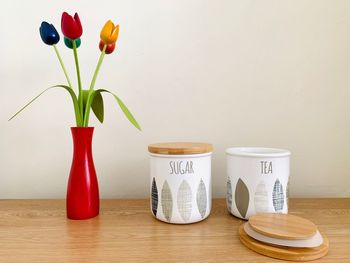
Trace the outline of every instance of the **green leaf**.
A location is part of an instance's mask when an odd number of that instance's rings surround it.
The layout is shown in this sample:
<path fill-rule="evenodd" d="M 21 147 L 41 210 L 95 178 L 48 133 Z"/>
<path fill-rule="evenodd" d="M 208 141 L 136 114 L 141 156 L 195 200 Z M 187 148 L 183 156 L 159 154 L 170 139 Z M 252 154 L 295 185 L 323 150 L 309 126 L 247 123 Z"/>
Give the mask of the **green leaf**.
<path fill-rule="evenodd" d="M 127 107 L 118 96 L 111 92 L 107 90 L 103 89 L 99 89 L 94 92 L 99 93 L 100 93 L 104 92 L 112 94 L 118 103 L 124 114 L 127 118 L 137 129 L 141 131 L 141 128 L 137 121 L 134 117 L 130 111 Z"/>
<path fill-rule="evenodd" d="M 70 95 L 72 99 L 75 113 L 76 121 L 76 125 L 79 126 L 77 127 L 82 126 L 82 117 L 80 113 L 79 108 L 78 101 L 76 95 L 72 89 L 68 86 L 64 85 L 54 85 L 56 86 L 52 86 L 46 89 L 40 93 L 30 101 L 12 116 L 9 120 L 10 121 L 14 118 L 20 113 L 27 107 L 32 103 L 44 93 L 49 90 L 55 88 L 62 88 L 69 92 Z"/>
<path fill-rule="evenodd" d="M 127 107 L 117 95 L 113 94 L 113 95 L 117 101 L 120 107 L 124 113 L 124 114 L 127 118 L 135 127 L 141 131 L 141 128 L 137 121 Z"/>
<path fill-rule="evenodd" d="M 91 107 L 97 119 L 102 123 L 103 123 L 104 119 L 104 108 L 103 99 L 100 93 L 93 90 L 92 89 L 90 97 L 91 95 L 90 101 L 88 101 L 89 93 L 91 91 L 87 90 L 82 90 L 83 100 L 83 111 L 84 113 L 87 106 L 87 103 L 89 103 L 89 107 Z"/>
<path fill-rule="evenodd" d="M 92 109 L 95 115 L 100 122 L 103 123 L 104 119 L 104 105 L 102 96 L 100 92 L 95 92 L 91 106 Z"/>
<path fill-rule="evenodd" d="M 81 93 L 83 97 L 83 112 L 85 112 L 86 105 L 88 97 L 89 91 L 90 90 L 82 90 L 82 93 Z M 80 96 L 79 94 L 78 101 L 80 101 Z"/>

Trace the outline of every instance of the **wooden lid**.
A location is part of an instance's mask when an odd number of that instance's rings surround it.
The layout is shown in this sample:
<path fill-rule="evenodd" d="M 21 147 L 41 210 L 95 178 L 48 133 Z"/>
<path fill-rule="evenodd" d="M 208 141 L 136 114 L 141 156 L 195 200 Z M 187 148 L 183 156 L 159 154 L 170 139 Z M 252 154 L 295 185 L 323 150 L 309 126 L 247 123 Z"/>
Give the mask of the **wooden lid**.
<path fill-rule="evenodd" d="M 313 236 L 317 232 L 317 228 L 315 224 L 308 220 L 294 215 L 288 214 L 262 213 L 250 217 L 249 222 L 250 226 L 257 232 L 269 237 L 283 239 L 292 240 L 296 240 L 307 239 Z"/>
<path fill-rule="evenodd" d="M 263 255 L 270 257 L 284 260 L 297 261 L 301 261 L 303 262 L 320 258 L 324 256 L 328 253 L 329 247 L 329 242 L 326 236 L 323 235 L 323 244 L 317 247 L 311 248 L 299 248 L 283 246 L 276 246 L 259 241 L 252 238 L 246 233 L 244 229 L 244 225 L 239 226 L 239 234 L 240 240 L 245 246 L 254 251 Z"/>
<path fill-rule="evenodd" d="M 170 142 L 166 143 L 160 143 L 150 144 L 148 147 L 148 151 L 151 153 L 159 154 L 178 155 L 195 154 L 199 154 L 208 153 L 213 151 L 213 148 L 212 144 L 205 143 L 187 142 Z"/>

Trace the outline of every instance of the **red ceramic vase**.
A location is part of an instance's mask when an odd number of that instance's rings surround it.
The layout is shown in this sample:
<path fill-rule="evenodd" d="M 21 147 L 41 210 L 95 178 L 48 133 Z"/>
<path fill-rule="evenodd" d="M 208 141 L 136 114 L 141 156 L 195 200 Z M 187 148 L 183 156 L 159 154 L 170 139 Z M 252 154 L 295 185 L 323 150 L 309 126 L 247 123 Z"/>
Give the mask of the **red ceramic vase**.
<path fill-rule="evenodd" d="M 67 210 L 67 217 L 70 219 L 75 219 L 77 220 L 93 218 L 99 214 L 99 193 L 98 184 L 92 154 L 92 140 L 94 128 L 92 127 L 72 127 L 71 129 L 73 140 L 74 149 L 73 154 L 73 159 L 68 183 L 66 204 Z"/>

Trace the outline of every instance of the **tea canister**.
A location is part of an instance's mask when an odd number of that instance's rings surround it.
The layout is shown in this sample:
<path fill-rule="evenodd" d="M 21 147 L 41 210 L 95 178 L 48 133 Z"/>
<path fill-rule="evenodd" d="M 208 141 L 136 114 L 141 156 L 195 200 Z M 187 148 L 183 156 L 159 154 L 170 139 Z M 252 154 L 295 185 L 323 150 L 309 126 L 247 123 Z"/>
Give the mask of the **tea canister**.
<path fill-rule="evenodd" d="M 177 224 L 186 224 L 201 221 L 209 216 L 211 208 L 211 157 L 213 148 L 211 144 L 205 143 L 179 142 L 173 142 L 171 143 L 158 143 L 149 145 L 148 149 L 150 153 L 150 190 L 151 194 L 150 203 L 152 214 L 158 219 L 165 222 Z"/>
<path fill-rule="evenodd" d="M 288 189 L 290 157 L 290 152 L 287 150 L 271 148 L 247 147 L 236 147 L 226 149 L 227 163 L 227 207 L 230 213 L 239 218 L 248 219 L 249 217 L 258 213 L 288 213 Z"/>

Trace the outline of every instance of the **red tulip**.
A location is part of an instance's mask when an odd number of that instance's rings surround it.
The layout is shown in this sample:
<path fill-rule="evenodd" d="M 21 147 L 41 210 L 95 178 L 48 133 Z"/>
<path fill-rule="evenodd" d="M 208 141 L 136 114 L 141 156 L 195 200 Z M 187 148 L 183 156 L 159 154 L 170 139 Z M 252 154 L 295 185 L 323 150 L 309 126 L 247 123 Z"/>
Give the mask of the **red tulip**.
<path fill-rule="evenodd" d="M 74 40 L 80 37 L 81 36 L 83 31 L 81 23 L 79 17 L 77 13 L 75 13 L 74 18 L 72 16 L 65 12 L 63 12 L 61 20 L 61 29 L 64 36 L 72 40 Z"/>
<path fill-rule="evenodd" d="M 115 43 L 111 43 L 113 44 L 107 44 L 105 52 L 105 54 L 109 54 L 113 52 L 115 48 L 116 44 L 115 46 Z M 105 43 L 101 40 L 99 43 L 99 49 L 102 51 L 104 47 Z"/>

